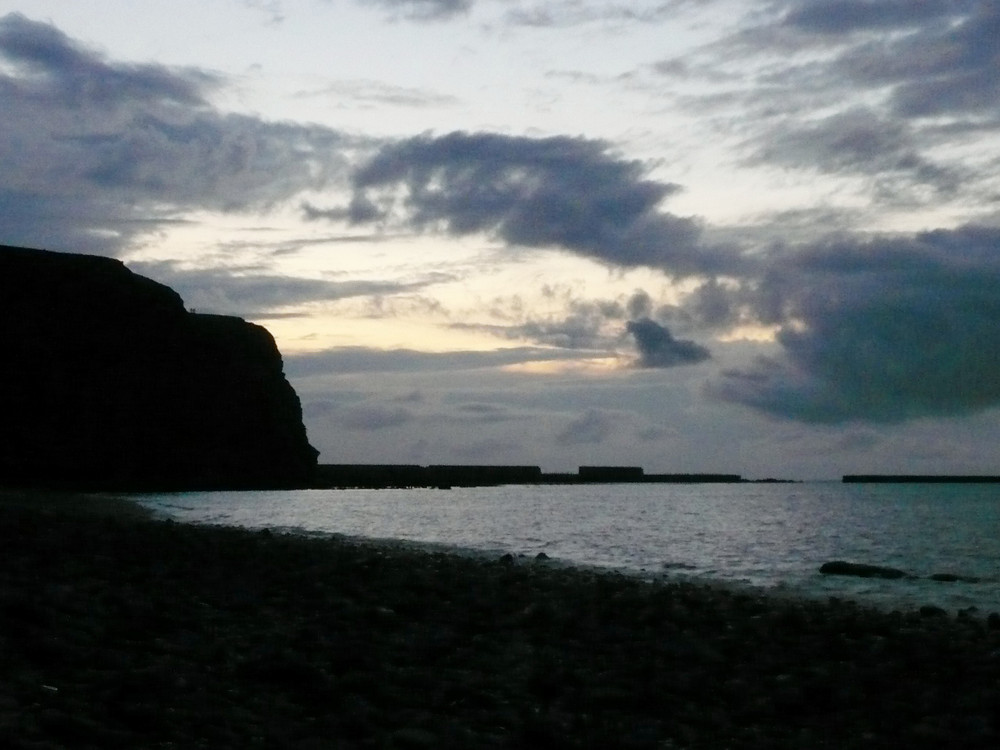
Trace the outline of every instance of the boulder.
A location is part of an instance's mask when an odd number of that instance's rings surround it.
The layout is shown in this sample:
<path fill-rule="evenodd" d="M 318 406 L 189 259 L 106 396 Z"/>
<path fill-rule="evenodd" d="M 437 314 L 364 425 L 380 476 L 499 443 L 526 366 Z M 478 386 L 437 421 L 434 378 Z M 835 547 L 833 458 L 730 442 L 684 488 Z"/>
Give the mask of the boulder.
<path fill-rule="evenodd" d="M 115 259 L 0 246 L 0 346 L 4 360 L 0 381 L 0 485 L 97 490 L 164 490 L 306 486 L 311 479 L 318 454 L 307 441 L 299 399 L 284 375 L 282 359 L 271 335 L 263 328 L 235 317 L 192 314 L 172 289 L 134 273 Z"/>

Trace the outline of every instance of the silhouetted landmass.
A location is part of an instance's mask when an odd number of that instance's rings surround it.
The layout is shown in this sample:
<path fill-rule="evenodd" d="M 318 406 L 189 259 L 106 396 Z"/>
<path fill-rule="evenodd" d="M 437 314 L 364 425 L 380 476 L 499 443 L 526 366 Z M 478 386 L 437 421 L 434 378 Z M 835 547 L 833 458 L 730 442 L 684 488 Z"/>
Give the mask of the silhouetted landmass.
<path fill-rule="evenodd" d="M 297 395 L 284 377 L 281 357 L 269 332 L 236 317 L 191 314 L 174 290 L 129 271 L 121 262 L 112 259 L 0 246 L 0 343 L 4 363 L 0 373 L 0 485 L 129 490 L 306 486 L 314 469 L 317 453 L 308 443 Z"/>
<path fill-rule="evenodd" d="M 737 474 L 645 474 L 641 467 L 583 466 L 575 473 L 543 473 L 539 466 L 469 465 L 433 465 L 429 466 L 381 464 L 320 464 L 317 469 L 313 486 L 319 488 L 378 488 L 487 486 L 521 484 L 544 485 L 622 483 L 733 483 L 745 481 Z"/>
<path fill-rule="evenodd" d="M 958 475 L 845 475 L 841 478 L 843 483 L 961 483 L 965 484 L 974 483 L 1000 483 L 1000 476 Z"/>

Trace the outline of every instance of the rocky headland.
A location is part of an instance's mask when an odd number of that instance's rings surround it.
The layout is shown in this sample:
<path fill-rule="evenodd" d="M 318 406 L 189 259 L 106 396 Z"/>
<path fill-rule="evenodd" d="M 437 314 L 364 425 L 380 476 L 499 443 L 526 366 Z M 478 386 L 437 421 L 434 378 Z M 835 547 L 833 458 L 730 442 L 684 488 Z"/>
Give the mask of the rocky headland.
<path fill-rule="evenodd" d="M 4 363 L 0 375 L 0 486 L 149 490 L 304 486 L 311 480 L 318 454 L 308 443 L 297 395 L 284 377 L 281 355 L 267 330 L 235 317 L 197 314 L 187 311 L 180 297 L 169 288 L 132 272 L 115 259 L 0 246 L 0 344 Z"/>

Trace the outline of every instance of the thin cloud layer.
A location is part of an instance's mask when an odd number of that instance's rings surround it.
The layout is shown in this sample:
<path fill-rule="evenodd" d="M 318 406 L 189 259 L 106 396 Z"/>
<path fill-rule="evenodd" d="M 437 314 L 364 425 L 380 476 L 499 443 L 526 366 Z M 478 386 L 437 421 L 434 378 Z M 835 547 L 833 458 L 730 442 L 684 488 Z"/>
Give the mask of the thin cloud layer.
<path fill-rule="evenodd" d="M 407 282 L 371 280 L 342 281 L 295 277 L 264 273 L 254 269 L 184 269 L 171 262 L 132 262 L 129 267 L 134 271 L 166 284 L 179 293 L 187 305 L 201 312 L 233 315 L 256 319 L 270 317 L 275 311 L 296 308 L 315 302 L 329 302 L 353 298 L 408 293 L 418 291 L 441 280 L 439 276 Z"/>
<path fill-rule="evenodd" d="M 473 4 L 474 0 L 358 0 L 363 5 L 379 7 L 398 14 L 407 19 L 421 21 L 447 20 L 459 15 L 467 13 Z"/>
<path fill-rule="evenodd" d="M 534 2 L 518 3 L 504 14 L 505 23 L 517 27 L 550 28 L 569 27 L 587 23 L 636 23 L 649 24 L 662 22 L 670 18 L 685 1 L 663 2 L 592 2 L 582 3 L 575 0 L 544 0 L 544 2 Z"/>
<path fill-rule="evenodd" d="M 269 122 L 246 116 L 220 113 L 209 104 L 207 96 L 221 81 L 200 71 L 115 63 L 75 43 L 58 29 L 14 13 L 0 18 L 0 97 L 4 103 L 4 116 L 0 120 L 0 162 L 5 170 L 0 198 L 4 219 L 4 241 L 11 244 L 42 244 L 53 249 L 109 254 L 121 252 L 137 237 L 171 221 L 185 210 L 241 210 L 271 206 L 309 188 L 320 188 L 344 167 L 345 138 L 323 127 Z"/>

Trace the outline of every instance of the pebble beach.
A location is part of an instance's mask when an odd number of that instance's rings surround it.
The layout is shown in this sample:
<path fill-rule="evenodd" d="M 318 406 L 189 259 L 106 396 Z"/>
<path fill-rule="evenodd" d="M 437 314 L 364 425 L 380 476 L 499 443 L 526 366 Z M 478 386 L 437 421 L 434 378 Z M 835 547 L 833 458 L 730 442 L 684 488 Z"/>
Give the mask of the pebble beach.
<path fill-rule="evenodd" d="M 562 567 L 531 558 L 479 559 L 388 544 L 191 525 L 153 519 L 126 500 L 7 493 L 0 496 L 0 748 L 630 748 L 996 748 L 1000 740 L 1000 618 L 984 612 L 881 612 L 846 601 L 804 601 L 702 584 L 645 581 L 614 573 Z"/>

